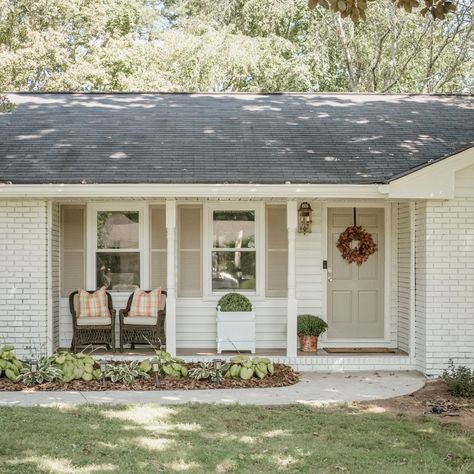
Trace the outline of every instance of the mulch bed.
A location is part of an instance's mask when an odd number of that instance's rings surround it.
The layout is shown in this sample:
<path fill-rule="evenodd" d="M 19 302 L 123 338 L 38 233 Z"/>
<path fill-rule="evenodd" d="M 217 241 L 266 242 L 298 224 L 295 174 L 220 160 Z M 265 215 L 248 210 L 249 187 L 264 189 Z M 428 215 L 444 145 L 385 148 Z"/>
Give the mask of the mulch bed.
<path fill-rule="evenodd" d="M 256 378 L 249 380 L 223 378 L 219 384 L 213 382 L 209 380 L 194 380 L 188 377 L 183 378 L 165 377 L 160 377 L 160 384 L 159 388 L 156 387 L 153 375 L 148 379 L 139 379 L 131 384 L 127 384 L 113 383 L 108 380 L 104 382 L 95 380 L 87 382 L 81 380 L 77 380 L 67 383 L 56 382 L 46 383 L 30 387 L 18 383 L 14 383 L 5 378 L 0 378 L 0 391 L 109 391 L 123 391 L 127 390 L 140 391 L 167 390 L 189 390 L 222 389 L 265 388 L 288 386 L 295 384 L 299 381 L 299 375 L 290 367 L 283 364 L 274 364 L 275 373 L 271 376 L 268 376 L 261 380 Z M 188 364 L 189 369 L 196 364 Z"/>
<path fill-rule="evenodd" d="M 383 400 L 354 402 L 353 406 L 368 412 L 379 413 L 385 412 L 399 415 L 399 414 L 415 416 L 426 415 L 444 422 L 453 422 L 462 424 L 466 428 L 474 431 L 474 398 L 468 398 L 456 397 L 450 394 L 447 386 L 441 378 L 436 380 L 428 381 L 424 387 L 410 395 L 406 395 Z"/>

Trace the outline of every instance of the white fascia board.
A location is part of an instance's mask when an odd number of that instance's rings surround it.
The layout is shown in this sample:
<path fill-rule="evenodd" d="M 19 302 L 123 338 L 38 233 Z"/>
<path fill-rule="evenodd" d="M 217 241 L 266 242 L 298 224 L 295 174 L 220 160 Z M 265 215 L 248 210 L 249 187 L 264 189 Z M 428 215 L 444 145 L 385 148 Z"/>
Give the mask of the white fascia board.
<path fill-rule="evenodd" d="M 380 186 L 380 191 L 386 194 L 389 199 L 425 199 L 442 200 L 453 199 L 455 194 L 455 173 L 460 170 L 469 166 L 474 165 L 474 146 L 461 152 L 434 163 L 423 168 L 408 175 L 395 180 L 389 184 Z"/>
<path fill-rule="evenodd" d="M 212 199 L 231 198 L 274 198 L 297 199 L 301 197 L 308 198 L 343 198 L 378 199 L 388 197 L 379 189 L 380 185 L 376 184 L 366 185 L 345 185 L 287 184 L 275 185 L 253 184 L 35 184 L 31 185 L 13 184 L 0 184 L 0 198 L 50 198 L 54 199 L 69 198 L 130 198 L 134 197 L 151 198 L 208 198 Z"/>

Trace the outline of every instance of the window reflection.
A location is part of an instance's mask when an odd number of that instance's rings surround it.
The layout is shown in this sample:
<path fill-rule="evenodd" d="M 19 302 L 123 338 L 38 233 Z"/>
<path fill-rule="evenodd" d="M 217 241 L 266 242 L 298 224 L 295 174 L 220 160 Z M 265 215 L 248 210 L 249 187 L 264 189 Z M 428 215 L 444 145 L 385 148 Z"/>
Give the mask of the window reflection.
<path fill-rule="evenodd" d="M 139 212 L 134 211 L 130 212 L 118 211 L 101 211 L 97 213 L 97 248 L 102 249 L 135 249 L 139 247 Z"/>
<path fill-rule="evenodd" d="M 113 253 L 109 252 L 98 252 L 96 256 L 97 280 L 97 288 L 105 286 L 111 291 L 116 291 L 129 292 L 140 286 L 140 254 L 136 252 Z"/>

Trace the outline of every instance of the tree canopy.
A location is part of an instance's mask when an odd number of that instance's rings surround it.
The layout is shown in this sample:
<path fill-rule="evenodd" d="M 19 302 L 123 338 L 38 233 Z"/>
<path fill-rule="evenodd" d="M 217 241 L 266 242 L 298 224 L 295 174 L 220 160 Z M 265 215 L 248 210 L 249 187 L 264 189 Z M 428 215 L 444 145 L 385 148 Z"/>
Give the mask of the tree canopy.
<path fill-rule="evenodd" d="M 324 8 L 308 8 L 307 0 L 102 0 L 0 0 L 0 91 L 164 91 L 215 92 L 232 91 L 264 92 L 287 91 L 438 92 L 471 93 L 474 89 L 474 29 L 472 0 L 460 0 L 455 11 L 436 21 L 433 14 L 423 16 L 410 14 L 397 7 L 416 3 L 411 0 L 376 0 L 369 3 L 369 21 L 354 22 L 341 4 L 361 6 L 365 0 L 339 0 L 337 14 Z M 318 0 L 323 7 L 326 0 Z"/>

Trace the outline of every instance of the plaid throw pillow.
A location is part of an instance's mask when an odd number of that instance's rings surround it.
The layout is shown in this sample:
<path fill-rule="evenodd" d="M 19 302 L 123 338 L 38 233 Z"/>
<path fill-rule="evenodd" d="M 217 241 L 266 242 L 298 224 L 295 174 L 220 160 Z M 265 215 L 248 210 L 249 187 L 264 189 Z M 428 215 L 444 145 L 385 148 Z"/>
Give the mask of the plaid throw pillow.
<path fill-rule="evenodd" d="M 84 290 L 80 289 L 78 290 L 77 303 L 77 309 L 78 307 L 77 316 L 79 318 L 102 317 L 109 317 L 110 315 L 108 307 L 108 300 L 105 286 L 91 294 Z"/>
<path fill-rule="evenodd" d="M 161 306 L 161 288 L 156 289 L 148 293 L 143 290 L 137 288 L 134 293 L 128 317 L 158 317 L 158 312 Z"/>

